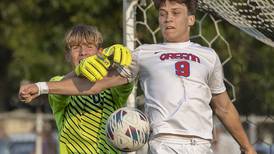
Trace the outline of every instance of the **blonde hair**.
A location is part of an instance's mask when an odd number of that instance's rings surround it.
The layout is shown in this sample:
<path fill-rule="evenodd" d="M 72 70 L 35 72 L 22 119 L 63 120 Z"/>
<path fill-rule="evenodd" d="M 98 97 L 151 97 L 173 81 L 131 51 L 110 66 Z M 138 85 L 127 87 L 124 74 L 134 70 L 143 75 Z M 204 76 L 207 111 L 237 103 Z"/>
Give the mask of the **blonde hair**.
<path fill-rule="evenodd" d="M 95 45 L 98 49 L 101 47 L 103 40 L 103 38 L 101 34 L 97 29 L 97 28 L 92 26 L 80 24 L 75 26 L 70 30 L 68 31 L 65 37 L 65 49 L 66 51 L 70 51 L 71 47 L 76 45 L 80 45 L 81 43 L 86 41 L 87 43 Z"/>

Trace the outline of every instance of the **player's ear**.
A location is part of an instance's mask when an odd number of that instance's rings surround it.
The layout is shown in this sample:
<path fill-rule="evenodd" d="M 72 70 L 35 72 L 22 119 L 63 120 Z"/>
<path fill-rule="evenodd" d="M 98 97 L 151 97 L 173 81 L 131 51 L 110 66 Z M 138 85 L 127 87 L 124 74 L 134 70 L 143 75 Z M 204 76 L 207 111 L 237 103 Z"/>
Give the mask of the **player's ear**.
<path fill-rule="evenodd" d="M 98 53 L 102 53 L 103 49 L 104 48 L 99 47 L 101 48 L 98 48 Z"/>
<path fill-rule="evenodd" d="M 195 23 L 195 18 L 196 20 L 195 15 L 189 15 L 188 18 L 188 24 L 189 26 L 193 26 Z"/>

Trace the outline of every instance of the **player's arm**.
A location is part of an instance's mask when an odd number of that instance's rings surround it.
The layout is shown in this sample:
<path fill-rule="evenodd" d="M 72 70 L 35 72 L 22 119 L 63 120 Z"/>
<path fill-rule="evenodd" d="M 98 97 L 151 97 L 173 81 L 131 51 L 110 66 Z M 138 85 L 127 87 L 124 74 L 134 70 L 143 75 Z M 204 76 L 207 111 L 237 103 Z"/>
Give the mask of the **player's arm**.
<path fill-rule="evenodd" d="M 47 83 L 49 90 L 49 94 L 54 94 L 73 95 L 89 95 L 98 93 L 108 88 L 125 84 L 129 81 L 127 79 L 119 75 L 119 73 L 114 70 L 111 70 L 106 77 L 101 80 L 94 82 L 90 82 L 88 79 L 79 77 L 74 77 L 60 81 L 56 82 L 47 82 Z"/>
<path fill-rule="evenodd" d="M 82 60 L 80 64 L 76 68 L 74 72 L 68 74 L 64 77 L 62 81 L 54 82 L 45 82 L 27 85 L 21 86 L 19 93 L 19 99 L 23 101 L 29 102 L 41 94 L 48 94 L 75 95 L 86 95 L 95 94 L 105 89 L 124 84 L 133 79 L 133 76 L 129 78 L 127 71 L 123 68 L 129 66 L 131 62 L 131 54 L 129 50 L 121 45 L 117 44 L 103 50 L 103 57 L 95 55 Z M 109 58 L 113 59 L 114 63 L 118 64 L 118 69 L 113 69 L 116 67 L 111 67 L 110 71 L 108 72 L 110 65 L 110 61 L 107 59 Z M 138 69 L 135 69 L 135 72 L 138 72 Z M 76 75 L 80 77 L 76 77 Z M 85 77 L 86 79 L 82 78 Z"/>
<path fill-rule="evenodd" d="M 37 83 L 32 83 L 21 85 L 19 91 L 18 96 L 19 100 L 26 102 L 30 102 L 37 97 L 42 94 L 46 94 L 50 91 L 49 90 L 48 86 L 46 82 L 39 82 Z M 60 81 L 70 79 L 72 80 L 76 78 L 78 76 L 73 72 L 75 71 L 72 71 L 64 76 Z M 44 89 L 43 91 L 39 91 L 39 89 Z"/>
<path fill-rule="evenodd" d="M 87 79 L 79 77 L 70 77 L 70 78 L 59 81 L 43 82 L 38 83 L 40 84 L 31 84 L 23 85 L 20 87 L 19 94 L 19 98 L 21 101 L 30 102 L 41 94 L 50 94 L 71 95 L 89 95 L 98 93 L 105 89 L 125 84 L 128 82 L 127 78 L 122 77 L 117 71 L 113 70 L 108 73 L 108 76 L 101 80 L 96 82 L 91 82 Z"/>
<path fill-rule="evenodd" d="M 242 151 L 246 154 L 255 154 L 256 152 L 253 147 L 250 143 L 246 134 L 242 126 L 239 115 L 235 107 L 231 101 L 227 93 L 228 92 L 222 92 L 224 93 L 217 94 L 212 97 L 212 100 L 211 105 L 213 110 L 217 116 L 231 134 L 233 136 L 240 146 Z"/>

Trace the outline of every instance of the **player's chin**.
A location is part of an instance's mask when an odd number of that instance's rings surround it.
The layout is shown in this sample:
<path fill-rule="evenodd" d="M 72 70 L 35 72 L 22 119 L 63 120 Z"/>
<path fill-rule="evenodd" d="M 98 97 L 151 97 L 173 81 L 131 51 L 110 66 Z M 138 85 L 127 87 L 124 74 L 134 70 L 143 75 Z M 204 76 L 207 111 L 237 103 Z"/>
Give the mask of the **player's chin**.
<path fill-rule="evenodd" d="M 168 42 L 177 42 L 175 41 L 176 39 L 174 35 L 174 34 L 166 32 L 164 35 L 165 41 Z"/>

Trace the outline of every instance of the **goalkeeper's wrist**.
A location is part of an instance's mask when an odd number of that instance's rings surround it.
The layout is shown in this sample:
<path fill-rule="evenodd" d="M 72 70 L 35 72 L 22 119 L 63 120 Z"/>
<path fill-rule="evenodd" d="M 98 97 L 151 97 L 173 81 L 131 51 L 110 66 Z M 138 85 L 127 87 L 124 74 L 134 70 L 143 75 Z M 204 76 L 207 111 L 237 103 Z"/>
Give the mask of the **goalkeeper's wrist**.
<path fill-rule="evenodd" d="M 38 82 L 34 84 L 38 87 L 38 95 L 44 94 L 48 94 L 49 90 L 49 88 L 46 82 Z"/>

